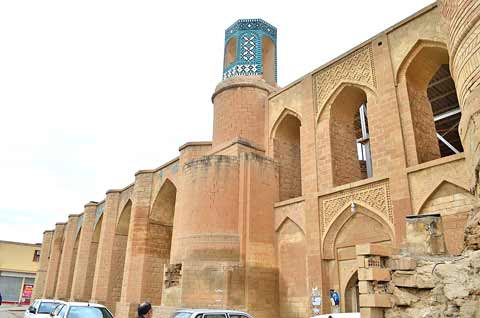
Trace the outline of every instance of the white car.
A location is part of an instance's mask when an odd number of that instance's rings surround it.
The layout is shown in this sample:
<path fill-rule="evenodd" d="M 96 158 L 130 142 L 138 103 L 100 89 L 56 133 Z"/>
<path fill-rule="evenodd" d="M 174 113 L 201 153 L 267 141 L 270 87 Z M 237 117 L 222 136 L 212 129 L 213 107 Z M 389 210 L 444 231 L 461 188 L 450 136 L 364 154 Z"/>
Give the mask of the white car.
<path fill-rule="evenodd" d="M 172 318 L 254 318 L 247 313 L 240 311 L 229 310 L 217 309 L 182 309 L 177 311 L 173 314 Z"/>
<path fill-rule="evenodd" d="M 65 302 L 67 303 L 60 304 L 51 312 L 50 316 L 54 318 L 113 318 L 113 316 L 109 310 L 104 306 L 100 304 L 81 302 Z"/>
<path fill-rule="evenodd" d="M 24 314 L 24 318 L 50 318 L 50 313 L 60 304 L 65 302 L 57 300 L 49 299 L 37 299 L 28 307 Z"/>

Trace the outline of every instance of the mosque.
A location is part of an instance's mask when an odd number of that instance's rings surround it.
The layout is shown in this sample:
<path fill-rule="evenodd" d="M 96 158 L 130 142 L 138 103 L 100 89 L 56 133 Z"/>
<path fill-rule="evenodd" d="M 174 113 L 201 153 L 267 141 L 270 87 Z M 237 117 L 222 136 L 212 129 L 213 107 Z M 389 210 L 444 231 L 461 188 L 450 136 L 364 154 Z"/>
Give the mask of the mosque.
<path fill-rule="evenodd" d="M 260 19 L 240 19 L 225 31 L 223 75 L 212 96 L 214 112 L 212 141 L 187 143 L 179 147 L 178 156 L 156 168 L 137 171 L 133 183 L 122 188 L 108 190 L 103 201 L 86 203 L 82 214 L 69 214 L 68 221 L 55 224 L 55 228 L 44 232 L 40 261 L 33 297 L 99 302 L 106 305 L 120 318 L 132 317 L 138 303 L 148 299 L 159 312 L 183 308 L 225 308 L 245 310 L 259 318 L 276 317 L 286 318 L 309 317 L 315 312 L 331 312 L 330 295 L 332 291 L 340 296 L 339 311 L 354 312 L 373 305 L 364 303 L 359 295 L 359 279 L 356 246 L 371 243 L 396 251 L 402 250 L 406 234 L 406 217 L 410 215 L 437 214 L 441 215 L 446 254 L 455 255 L 462 253 L 464 228 L 468 213 L 480 200 L 480 2 L 468 0 L 439 0 L 284 87 L 277 86 L 277 28 Z"/>

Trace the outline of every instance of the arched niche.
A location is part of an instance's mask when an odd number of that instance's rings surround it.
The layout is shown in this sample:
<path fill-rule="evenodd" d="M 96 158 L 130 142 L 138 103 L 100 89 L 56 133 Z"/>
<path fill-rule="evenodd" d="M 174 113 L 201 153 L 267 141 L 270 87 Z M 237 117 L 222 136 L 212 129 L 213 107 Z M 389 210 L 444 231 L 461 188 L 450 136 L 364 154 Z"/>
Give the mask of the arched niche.
<path fill-rule="evenodd" d="M 275 76 L 275 60 L 276 54 L 275 49 L 275 45 L 271 38 L 265 35 L 262 39 L 262 61 L 263 77 L 267 83 L 272 84 L 270 85 L 275 85 L 276 81 Z"/>
<path fill-rule="evenodd" d="M 393 226 L 387 222 L 383 216 L 378 212 L 364 206 L 355 202 L 355 213 L 351 212 L 350 204 L 339 214 L 327 229 L 323 239 L 323 257 L 326 259 L 335 259 L 339 248 L 353 247 L 359 244 L 370 243 L 393 242 L 394 238 Z"/>
<path fill-rule="evenodd" d="M 231 64 L 236 61 L 237 57 L 237 39 L 236 37 L 232 37 L 227 43 L 225 50 L 224 67 L 225 67 Z"/>
<path fill-rule="evenodd" d="M 144 297 L 150 300 L 153 305 L 161 305 L 162 295 L 164 288 L 169 288 L 163 286 L 164 278 L 164 266 L 169 264 L 171 248 L 172 238 L 173 223 L 175 211 L 176 197 L 177 189 L 171 180 L 167 178 L 161 186 L 159 191 L 156 196 L 149 214 L 149 219 L 146 246 L 145 250 L 147 255 L 146 262 L 144 269 L 146 271 L 145 276 L 149 278 L 143 287 L 145 291 Z"/>
<path fill-rule="evenodd" d="M 419 209 L 419 214 L 440 214 L 442 219 L 445 241 L 448 253 L 452 255 L 458 255 L 463 251 L 464 234 L 464 230 L 470 210 L 475 206 L 475 197 L 462 187 L 452 182 L 443 180 L 427 197 Z"/>
<path fill-rule="evenodd" d="M 115 306 L 120 300 L 121 292 L 122 288 L 126 255 L 127 245 L 129 237 L 129 230 L 131 219 L 132 201 L 129 199 L 120 212 L 116 226 L 112 254 L 112 265 L 109 274 L 109 295 L 108 299 L 111 300 L 111 306 Z"/>
<path fill-rule="evenodd" d="M 298 197 L 302 195 L 301 173 L 301 159 L 300 132 L 301 122 L 297 116 L 290 112 L 285 112 L 279 119 L 279 121 L 275 124 L 273 132 L 273 154 L 274 160 L 279 164 L 279 197 L 280 201 L 286 200 L 292 198 Z"/>
<path fill-rule="evenodd" d="M 282 318 L 293 318 L 306 315 L 305 308 L 307 308 L 308 299 L 307 286 L 306 259 L 306 245 L 305 234 L 297 224 L 287 217 L 282 223 L 277 231 L 277 251 L 279 266 L 280 316 Z"/>

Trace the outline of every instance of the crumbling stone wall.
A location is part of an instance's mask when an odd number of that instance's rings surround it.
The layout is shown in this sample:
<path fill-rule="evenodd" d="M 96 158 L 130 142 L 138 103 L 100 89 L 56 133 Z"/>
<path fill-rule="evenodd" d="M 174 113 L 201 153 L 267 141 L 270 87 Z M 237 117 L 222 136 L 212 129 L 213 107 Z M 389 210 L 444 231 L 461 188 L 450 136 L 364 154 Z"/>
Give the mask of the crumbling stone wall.
<path fill-rule="evenodd" d="M 393 307 L 385 310 L 385 318 L 435 317 L 451 317 L 474 318 L 480 317 L 480 210 L 477 208 L 472 210 L 465 229 L 465 252 L 459 256 L 401 256 L 393 257 L 391 263 L 392 279 L 389 285 L 389 292 L 393 295 L 392 299 Z"/>

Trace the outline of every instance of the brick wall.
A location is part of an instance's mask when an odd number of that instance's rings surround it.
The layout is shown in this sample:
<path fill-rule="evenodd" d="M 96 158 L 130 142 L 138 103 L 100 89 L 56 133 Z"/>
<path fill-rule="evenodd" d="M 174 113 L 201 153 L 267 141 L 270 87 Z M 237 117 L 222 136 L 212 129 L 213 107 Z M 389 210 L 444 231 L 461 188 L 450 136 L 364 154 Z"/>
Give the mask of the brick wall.
<path fill-rule="evenodd" d="M 416 81 L 407 79 L 408 94 L 409 96 L 416 147 L 418 159 L 418 163 L 421 163 L 440 158 L 440 153 L 433 116 L 432 108 L 428 97 L 425 83 L 422 85 Z M 417 72 L 411 75 L 413 76 L 417 76 Z"/>
<path fill-rule="evenodd" d="M 221 144 L 240 137 L 249 141 L 256 145 L 264 145 L 265 103 L 268 93 L 269 85 L 255 78 L 247 77 L 234 77 L 222 82 L 221 87 L 217 87 L 218 94 L 214 95 L 214 114 L 213 137 L 213 146 Z M 237 82 L 242 82 L 242 87 L 237 87 Z"/>
<path fill-rule="evenodd" d="M 152 304 L 159 305 L 161 304 L 163 283 L 164 267 L 165 264 L 169 264 L 171 239 L 172 237 L 172 226 L 156 223 L 151 221 L 149 225 L 149 236 L 147 244 L 145 266 L 145 274 L 147 278 L 143 287 L 144 299 L 149 300 Z"/>
<path fill-rule="evenodd" d="M 55 298 L 64 300 L 68 300 L 70 298 L 71 290 L 71 286 L 73 278 L 73 274 L 78 246 L 77 225 L 79 221 L 79 215 L 69 215 L 68 222 L 65 229 L 62 251 L 58 274 L 58 280 L 55 292 Z"/>
<path fill-rule="evenodd" d="M 93 284 L 94 274 L 96 263 L 94 260 L 96 260 L 98 249 L 98 242 L 92 242 L 91 245 L 90 250 L 90 254 L 89 259 L 93 261 L 88 263 L 86 279 L 85 286 L 85 295 L 91 295 Z"/>
<path fill-rule="evenodd" d="M 108 303 L 109 307 L 115 312 L 116 302 L 118 302 L 120 299 L 122 288 L 123 277 L 126 252 L 128 237 L 128 235 L 116 233 L 113 246 L 112 261 L 112 266 L 110 272 L 110 279 L 109 286 L 111 286 L 110 292 L 110 296 L 108 298 Z"/>

